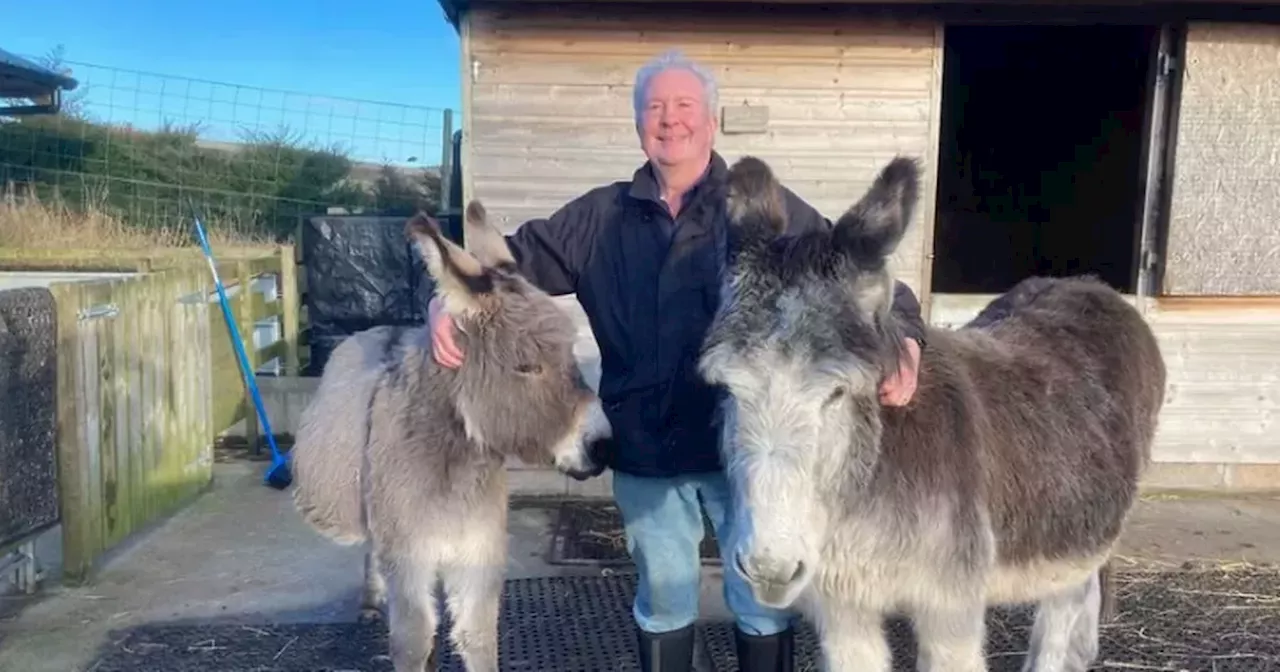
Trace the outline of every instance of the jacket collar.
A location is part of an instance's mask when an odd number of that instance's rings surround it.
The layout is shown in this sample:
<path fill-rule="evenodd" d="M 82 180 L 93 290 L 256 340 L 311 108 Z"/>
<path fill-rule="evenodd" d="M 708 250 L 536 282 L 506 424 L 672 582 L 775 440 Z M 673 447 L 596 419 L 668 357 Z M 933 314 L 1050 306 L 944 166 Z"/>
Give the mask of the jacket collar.
<path fill-rule="evenodd" d="M 646 161 L 633 175 L 628 194 L 632 199 L 662 204 L 657 178 L 651 161 Z M 701 178 L 695 183 L 688 193 L 688 203 L 696 202 L 704 196 L 708 186 L 722 184 L 727 176 L 728 170 L 727 164 L 721 156 L 713 150 L 708 167 Z"/>

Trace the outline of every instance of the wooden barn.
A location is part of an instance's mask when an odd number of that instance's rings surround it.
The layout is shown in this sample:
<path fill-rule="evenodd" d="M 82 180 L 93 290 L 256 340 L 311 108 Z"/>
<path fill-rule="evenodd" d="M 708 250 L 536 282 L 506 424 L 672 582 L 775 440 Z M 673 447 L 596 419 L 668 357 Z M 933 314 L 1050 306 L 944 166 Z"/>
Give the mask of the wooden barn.
<path fill-rule="evenodd" d="M 1127 2 L 1081 8 L 1073 3 L 807 4 L 802 0 L 768 3 L 474 2 L 439 0 L 461 37 L 463 95 L 461 173 L 463 198 L 480 198 L 510 231 L 529 218 L 543 216 L 592 187 L 627 178 L 644 161 L 632 120 L 631 89 L 637 67 L 672 46 L 707 65 L 719 77 L 721 130 L 716 149 L 730 162 L 747 152 L 767 159 L 787 185 L 833 220 L 864 191 L 880 166 L 899 152 L 923 158 L 927 178 L 916 222 L 895 261 L 895 272 L 916 290 L 932 323 L 950 326 L 967 320 L 994 294 L 1031 274 L 1095 273 L 1133 298 L 1159 334 L 1171 374 L 1151 485 L 1251 489 L 1280 488 L 1280 7 Z"/>

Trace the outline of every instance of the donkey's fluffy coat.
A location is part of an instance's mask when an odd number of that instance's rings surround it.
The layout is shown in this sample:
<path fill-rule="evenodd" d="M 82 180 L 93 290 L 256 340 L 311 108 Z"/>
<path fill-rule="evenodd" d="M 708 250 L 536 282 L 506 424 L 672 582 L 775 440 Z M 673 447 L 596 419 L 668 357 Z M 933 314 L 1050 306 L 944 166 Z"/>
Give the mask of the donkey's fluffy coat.
<path fill-rule="evenodd" d="M 474 201 L 466 210 L 467 251 L 443 238 L 434 220 L 419 214 L 406 225 L 436 284 L 436 292 L 455 321 L 467 360 L 455 371 L 437 365 L 431 355 L 431 335 L 427 328 L 378 327 L 351 336 L 335 349 L 324 370 L 316 396 L 302 416 L 293 454 L 295 476 L 294 501 L 304 520 L 339 544 L 369 543 L 363 604 L 366 617 L 376 617 L 385 603 L 391 636 L 392 659 L 397 672 L 421 672 L 433 657 L 438 614 L 433 590 L 440 581 L 454 623 L 451 637 L 469 671 L 490 672 L 497 670 L 499 603 L 506 561 L 508 504 L 505 461 L 510 456 L 534 463 L 554 463 L 560 470 L 577 476 L 600 473 L 589 446 L 611 434 L 598 400 L 583 381 L 571 349 L 576 333 L 568 317 L 543 293 L 519 276 L 504 238 L 486 223 L 484 209 Z"/>
<path fill-rule="evenodd" d="M 766 164 L 748 156 L 733 166 L 730 179 L 731 259 L 719 312 L 704 345 L 699 367 L 708 380 L 726 386 L 724 458 L 753 532 L 736 549 L 735 560 L 763 603 L 779 607 L 798 605 L 819 625 L 827 670 L 885 672 L 891 659 L 881 628 L 883 615 L 903 611 L 912 618 L 919 642 L 920 670 L 984 671 L 984 610 L 988 604 L 1039 602 L 1025 670 L 1083 672 L 1097 655 L 1101 572 L 1118 540 L 1146 464 L 1163 400 L 1166 371 L 1157 342 L 1142 316 L 1115 291 L 1091 278 L 1029 278 L 991 303 L 974 321 L 957 330 L 928 329 L 915 398 L 904 408 L 883 408 L 876 399 L 878 383 L 898 364 L 900 335 L 889 308 L 891 280 L 886 263 L 910 224 L 919 192 L 917 162 L 900 157 L 886 165 L 866 195 L 843 215 L 831 231 L 780 238 L 786 212 L 776 206 L 778 185 Z"/>

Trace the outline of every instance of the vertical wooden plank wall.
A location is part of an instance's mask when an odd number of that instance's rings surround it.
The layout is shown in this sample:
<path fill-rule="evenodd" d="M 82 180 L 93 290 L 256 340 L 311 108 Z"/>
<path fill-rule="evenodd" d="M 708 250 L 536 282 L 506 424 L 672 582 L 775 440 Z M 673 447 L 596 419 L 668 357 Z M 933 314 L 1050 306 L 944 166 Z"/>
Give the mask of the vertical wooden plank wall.
<path fill-rule="evenodd" d="M 141 528 L 180 509 L 210 483 L 213 463 L 212 446 L 215 436 L 235 421 L 214 414 L 230 396 L 236 406 L 243 403 L 244 391 L 207 267 L 196 263 L 123 280 L 56 283 L 51 288 L 58 310 L 58 444 L 64 551 L 64 576 L 72 584 L 87 578 L 97 558 Z M 240 264 L 248 278 L 271 272 L 281 277 L 280 300 L 268 305 L 257 292 L 240 292 L 231 303 L 256 366 L 276 355 L 296 362 L 297 316 L 285 317 L 282 339 L 254 353 L 251 339 L 252 323 L 297 306 L 296 286 L 283 279 L 291 273 L 280 262 L 293 259 L 291 254 L 223 264 L 220 272 L 226 283 Z M 235 377 L 235 388 L 218 390 L 214 372 L 229 369 Z"/>
<path fill-rule="evenodd" d="M 52 288 L 59 309 L 59 480 L 63 498 L 64 573 L 70 582 L 85 579 L 97 557 L 148 523 L 177 510 L 210 482 L 212 463 L 212 425 L 209 421 L 209 335 L 206 302 L 179 300 L 185 295 L 202 296 L 206 283 L 198 268 L 172 270 L 125 280 L 55 284 Z"/>

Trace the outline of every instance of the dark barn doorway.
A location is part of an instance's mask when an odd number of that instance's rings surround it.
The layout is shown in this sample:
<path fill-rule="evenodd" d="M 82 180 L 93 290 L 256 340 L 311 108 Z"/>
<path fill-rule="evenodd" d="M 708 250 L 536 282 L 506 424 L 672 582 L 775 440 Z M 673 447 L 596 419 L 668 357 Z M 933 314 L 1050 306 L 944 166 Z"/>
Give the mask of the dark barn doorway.
<path fill-rule="evenodd" d="M 1120 291 L 1134 292 L 1144 185 L 1145 127 L 1154 49 L 1159 39 L 1158 27 L 1119 25 L 960 25 L 946 28 L 932 289 L 933 293 L 985 294 L 1002 292 L 1029 275 L 1095 274 Z"/>

